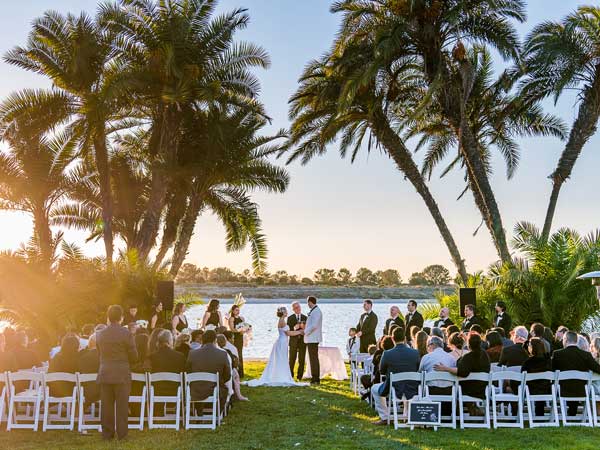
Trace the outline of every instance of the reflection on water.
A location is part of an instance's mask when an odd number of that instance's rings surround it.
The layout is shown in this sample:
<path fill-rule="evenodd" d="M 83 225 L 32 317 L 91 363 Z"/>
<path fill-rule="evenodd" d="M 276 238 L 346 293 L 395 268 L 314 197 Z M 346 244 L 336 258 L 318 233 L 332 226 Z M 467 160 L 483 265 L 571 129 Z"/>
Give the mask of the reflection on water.
<path fill-rule="evenodd" d="M 253 340 L 244 351 L 245 358 L 268 358 L 273 342 L 277 339 L 277 323 L 276 310 L 279 305 L 285 305 L 291 313 L 291 299 L 279 299 L 267 301 L 247 299 L 248 303 L 243 306 L 241 314 L 247 322 L 253 326 Z M 318 302 L 323 314 L 323 345 L 340 347 L 344 356 L 348 329 L 356 325 L 362 312 L 362 299 L 328 299 Z M 385 321 L 389 314 L 390 305 L 397 304 L 405 315 L 407 299 L 395 300 L 374 300 L 374 311 L 379 319 L 377 336 L 381 335 Z M 190 307 L 186 314 L 191 327 L 196 327 L 204 312 L 205 305 Z M 222 301 L 221 310 L 223 315 L 228 312 L 232 302 Z M 308 313 L 308 307 L 302 301 L 303 313 Z M 419 303 L 426 303 L 434 300 L 418 300 Z"/>

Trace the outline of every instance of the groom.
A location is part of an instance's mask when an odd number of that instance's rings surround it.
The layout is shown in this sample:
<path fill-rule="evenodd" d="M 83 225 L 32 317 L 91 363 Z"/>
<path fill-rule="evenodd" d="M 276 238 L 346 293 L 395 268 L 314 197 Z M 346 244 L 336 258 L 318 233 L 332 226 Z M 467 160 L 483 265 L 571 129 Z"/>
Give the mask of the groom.
<path fill-rule="evenodd" d="M 304 339 L 308 352 L 311 370 L 311 385 L 316 385 L 320 384 L 320 368 L 318 352 L 318 348 L 319 344 L 322 340 L 322 314 L 317 304 L 317 299 L 313 296 L 309 296 L 307 299 L 307 303 L 310 310 L 308 314 L 304 332 Z"/>

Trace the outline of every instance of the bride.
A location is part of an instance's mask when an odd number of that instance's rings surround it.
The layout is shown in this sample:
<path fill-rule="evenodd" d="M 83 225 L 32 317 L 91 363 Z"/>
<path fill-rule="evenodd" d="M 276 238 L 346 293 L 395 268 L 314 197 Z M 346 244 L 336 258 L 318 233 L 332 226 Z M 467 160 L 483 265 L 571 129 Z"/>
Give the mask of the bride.
<path fill-rule="evenodd" d="M 303 334 L 303 330 L 291 331 L 286 323 L 287 310 L 284 306 L 277 309 L 278 325 L 278 331 L 279 335 L 277 340 L 274 344 L 267 364 L 260 378 L 248 381 L 246 385 L 251 386 L 306 386 L 308 383 L 302 383 L 294 382 L 289 366 L 288 353 L 288 336 L 297 336 Z"/>

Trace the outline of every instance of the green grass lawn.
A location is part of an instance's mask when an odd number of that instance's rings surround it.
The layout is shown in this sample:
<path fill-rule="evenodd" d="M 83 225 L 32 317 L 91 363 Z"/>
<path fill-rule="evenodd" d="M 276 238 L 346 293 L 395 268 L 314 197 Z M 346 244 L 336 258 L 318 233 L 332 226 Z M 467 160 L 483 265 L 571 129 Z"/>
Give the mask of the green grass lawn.
<path fill-rule="evenodd" d="M 375 415 L 366 403 L 360 402 L 348 388 L 348 383 L 327 380 L 318 388 L 242 388 L 252 401 L 242 404 L 237 404 L 222 426 L 215 431 L 207 430 L 180 431 L 158 430 L 132 431 L 127 441 L 103 443 L 98 432 L 80 436 L 77 432 L 59 431 L 38 432 L 24 431 L 0 431 L 0 449 L 64 449 L 140 449 L 264 449 L 508 449 L 544 449 L 598 449 L 600 445 L 600 429 L 567 428 L 524 430 L 511 429 L 495 430 L 414 430 L 396 430 L 370 425 Z M 259 376 L 264 363 L 247 363 L 248 378 Z"/>

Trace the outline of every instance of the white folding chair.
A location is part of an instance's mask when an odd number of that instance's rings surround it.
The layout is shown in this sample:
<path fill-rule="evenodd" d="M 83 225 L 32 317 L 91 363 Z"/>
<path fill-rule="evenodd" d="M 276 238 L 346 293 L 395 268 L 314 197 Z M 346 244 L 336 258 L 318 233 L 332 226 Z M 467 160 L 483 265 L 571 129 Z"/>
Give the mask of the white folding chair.
<path fill-rule="evenodd" d="M 218 374 L 197 372 L 195 373 L 188 373 L 184 374 L 185 393 L 185 429 L 207 428 L 215 430 L 220 421 L 219 380 Z M 202 400 L 192 400 L 191 384 L 195 382 L 209 382 L 215 384 L 211 395 Z M 209 404 L 212 406 L 207 408 L 205 404 Z"/>
<path fill-rule="evenodd" d="M 409 427 L 408 423 L 408 402 L 413 398 L 420 398 L 422 393 L 423 374 L 419 372 L 402 372 L 400 373 L 390 373 L 390 389 L 388 407 L 388 422 L 389 424 L 390 413 L 393 415 L 394 429 Z M 405 395 L 398 399 L 394 385 L 397 382 L 413 382 L 418 384 L 416 396 L 407 399 Z M 409 426 L 412 430 L 415 426 Z"/>
<path fill-rule="evenodd" d="M 77 396 L 77 374 L 57 372 L 44 375 L 44 401 L 43 424 L 43 431 L 50 429 L 64 429 L 73 431 L 75 424 L 75 416 Z M 71 395 L 61 396 L 51 395 L 52 383 L 67 383 L 72 384 Z M 56 407 L 56 414 L 50 410 Z M 63 416 L 63 406 L 65 411 Z"/>
<path fill-rule="evenodd" d="M 434 402 L 447 403 L 451 403 L 451 416 L 446 416 L 442 415 L 440 426 L 443 427 L 450 427 L 454 429 L 456 428 L 456 396 L 457 378 L 455 375 L 445 372 L 434 371 L 424 373 L 423 390 L 423 396 Z M 450 383 L 451 393 L 447 394 L 432 394 L 430 391 L 430 382 L 441 382 Z"/>
<path fill-rule="evenodd" d="M 515 427 L 524 428 L 523 405 L 523 381 L 524 375 L 516 371 L 501 371 L 490 373 L 490 389 L 492 397 L 492 419 L 494 428 L 505 427 Z M 514 383 L 518 383 L 516 392 L 514 392 Z M 498 383 L 498 391 L 495 387 L 494 383 Z"/>
<path fill-rule="evenodd" d="M 590 390 L 591 394 L 591 405 L 593 416 L 593 423 L 595 427 L 600 426 L 600 413 L 598 404 L 600 401 L 600 395 L 596 393 L 596 386 L 600 386 L 600 374 L 593 373 L 591 379 L 592 386 Z"/>
<path fill-rule="evenodd" d="M 144 426 L 145 412 L 147 401 L 147 380 L 146 373 L 131 373 L 131 379 L 132 387 L 136 384 L 142 384 L 142 389 L 140 394 L 129 396 L 129 404 L 137 405 L 135 409 L 139 408 L 139 416 L 128 416 L 128 429 L 134 429 L 143 430 Z M 130 406 L 130 412 L 132 409 Z"/>
<path fill-rule="evenodd" d="M 28 371 L 8 372 L 9 394 L 9 406 L 7 422 L 7 430 L 9 431 L 14 428 L 29 429 L 37 431 L 38 427 L 41 405 L 43 398 L 43 373 Z M 30 384 L 28 389 L 18 392 L 15 383 L 20 381 Z M 19 415 L 19 407 L 24 407 L 25 413 Z"/>
<path fill-rule="evenodd" d="M 458 379 L 458 401 L 460 424 L 460 429 L 469 428 L 490 428 L 489 398 L 490 398 L 490 373 L 471 373 L 469 376 Z M 463 388 L 460 383 L 466 381 L 477 381 L 486 383 L 484 398 L 480 398 L 466 395 L 463 392 Z M 483 408 L 483 416 L 467 414 L 464 412 L 466 402 L 474 403 L 476 407 Z"/>
<path fill-rule="evenodd" d="M 6 372 L 0 372 L 0 425 L 4 419 L 5 420 L 6 403 L 8 400 L 8 380 Z"/>
<path fill-rule="evenodd" d="M 524 373 L 525 393 L 525 397 L 527 408 L 527 416 L 530 428 L 539 427 L 559 427 L 559 420 L 556 385 L 554 372 L 548 371 L 536 373 Z M 531 394 L 528 382 L 542 381 L 546 380 L 550 383 L 550 392 L 545 394 Z M 544 412 L 544 416 L 537 416 L 535 412 L 535 402 L 543 402 L 550 406 L 548 415 Z"/>
<path fill-rule="evenodd" d="M 562 426 L 582 426 L 589 427 L 593 426 L 593 419 L 590 402 L 591 372 L 573 371 L 569 370 L 567 371 L 558 371 L 556 377 L 558 384 L 559 399 L 562 422 Z M 566 380 L 577 380 L 585 382 L 585 393 L 583 397 L 564 397 L 561 392 L 560 382 Z M 568 412 L 567 402 L 583 402 L 583 408 L 582 414 L 578 414 L 569 417 Z"/>
<path fill-rule="evenodd" d="M 504 367 L 499 365 L 499 363 L 491 363 L 490 366 L 490 371 L 492 372 L 496 372 L 501 371 L 505 368 Z"/>
<path fill-rule="evenodd" d="M 90 395 L 86 395 L 86 391 L 89 390 L 90 383 L 96 385 L 97 374 L 77 374 L 77 382 L 79 395 L 78 430 L 80 432 L 85 432 L 88 430 L 92 430 L 101 431 L 101 401 L 98 399 L 90 399 Z"/>
<path fill-rule="evenodd" d="M 149 429 L 162 428 L 179 429 L 180 425 L 181 406 L 182 398 L 182 374 L 178 373 L 161 372 L 159 373 L 151 373 L 148 375 L 149 385 L 149 401 L 148 424 Z M 176 395 L 157 395 L 155 389 L 155 383 L 160 383 L 163 385 L 173 384 L 176 389 Z M 155 408 L 162 408 L 163 414 L 154 416 Z M 170 414 L 169 409 L 173 410 Z M 171 407 L 168 405 L 175 404 Z"/>
<path fill-rule="evenodd" d="M 366 370 L 363 366 L 367 360 L 372 357 L 367 353 L 359 353 L 351 356 L 351 385 L 354 393 L 358 394 L 360 383 L 360 379 L 362 375 L 366 374 Z"/>

